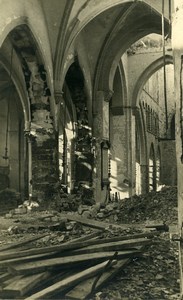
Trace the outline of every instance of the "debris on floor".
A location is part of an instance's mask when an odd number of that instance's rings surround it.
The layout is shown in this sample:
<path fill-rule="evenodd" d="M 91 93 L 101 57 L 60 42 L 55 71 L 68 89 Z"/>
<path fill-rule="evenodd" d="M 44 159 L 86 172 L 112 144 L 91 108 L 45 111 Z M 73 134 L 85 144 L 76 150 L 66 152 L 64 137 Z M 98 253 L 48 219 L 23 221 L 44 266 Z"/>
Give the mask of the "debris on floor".
<path fill-rule="evenodd" d="M 152 192 L 147 195 L 137 196 L 104 205 L 97 204 L 93 205 L 79 204 L 76 211 L 41 210 L 39 205 L 34 205 L 30 208 L 24 204 L 9 211 L 4 217 L 0 217 L 1 227 L 0 250 L 0 299 L 44 299 L 49 298 L 56 299 L 125 300 L 146 300 L 179 299 L 179 280 L 178 243 L 171 238 L 173 229 L 177 235 L 177 192 L 175 187 L 168 187 L 159 192 Z"/>
<path fill-rule="evenodd" d="M 120 211 L 118 215 L 120 223 L 131 222 L 135 223 L 138 222 L 142 222 L 150 220 L 159 220 L 167 224 L 172 223 L 177 220 L 177 216 L 178 212 L 177 207 L 177 187 L 164 187 L 161 191 L 157 192 L 153 191 L 147 194 L 139 196 L 136 195 L 128 199 L 121 200 Z"/>
<path fill-rule="evenodd" d="M 1 299 L 17 299 L 18 296 L 22 299 L 49 299 L 58 295 L 63 298 L 66 293 L 68 299 L 84 299 L 95 292 L 100 287 L 115 275 L 128 263 L 132 260 L 142 255 L 145 250 L 147 245 L 149 245 L 153 242 L 152 238 L 158 234 L 153 232 L 121 236 L 121 235 L 110 238 L 104 238 L 105 230 L 99 231 L 98 229 L 93 236 L 87 234 L 84 238 L 80 238 L 54 246 L 42 247 L 27 249 L 20 248 L 36 240 L 36 238 L 30 239 L 18 244 L 14 243 L 0 248 L 0 278 L 1 288 L 0 293 Z M 37 237 L 37 240 L 41 239 L 45 239 L 45 235 Z M 81 287 L 84 280 L 85 291 Z"/>

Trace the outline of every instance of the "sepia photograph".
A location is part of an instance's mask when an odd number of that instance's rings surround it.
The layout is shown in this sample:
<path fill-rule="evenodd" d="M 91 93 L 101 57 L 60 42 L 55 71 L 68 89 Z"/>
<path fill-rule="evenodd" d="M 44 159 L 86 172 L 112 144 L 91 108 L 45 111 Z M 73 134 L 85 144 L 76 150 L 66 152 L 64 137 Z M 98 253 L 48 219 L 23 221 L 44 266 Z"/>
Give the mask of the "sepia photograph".
<path fill-rule="evenodd" d="M 0 300 L 145 300 L 183 300 L 183 0 L 0 0 Z"/>

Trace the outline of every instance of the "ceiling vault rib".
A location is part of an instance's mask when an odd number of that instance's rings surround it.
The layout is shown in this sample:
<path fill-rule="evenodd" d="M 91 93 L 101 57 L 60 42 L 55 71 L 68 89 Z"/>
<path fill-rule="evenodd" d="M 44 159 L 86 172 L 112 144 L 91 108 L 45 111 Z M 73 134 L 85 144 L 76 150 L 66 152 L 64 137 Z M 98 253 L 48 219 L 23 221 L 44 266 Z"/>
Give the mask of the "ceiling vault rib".
<path fill-rule="evenodd" d="M 107 38 L 104 42 L 103 48 L 102 46 L 101 48 L 101 52 L 99 56 L 98 62 L 96 66 L 96 70 L 95 75 L 96 73 L 96 79 L 94 88 L 94 92 L 95 92 L 97 87 L 96 86 L 98 81 L 97 79 L 99 75 L 100 70 L 103 63 L 103 60 L 108 50 L 109 45 L 113 37 L 115 32 L 116 32 L 120 25 L 121 28 L 123 25 L 129 17 L 134 9 L 135 9 L 138 4 L 137 2 L 133 2 L 126 10 L 122 15 L 123 16 L 120 16 L 121 12 L 120 13 L 116 20 L 118 21 L 114 23 L 116 24 L 115 25 L 112 29 Z"/>
<path fill-rule="evenodd" d="M 69 0 L 66 5 L 64 16 L 62 21 L 60 25 L 60 27 L 58 39 L 54 61 L 55 69 L 54 79 L 60 78 L 59 77 L 59 75 L 62 64 L 63 59 L 64 55 L 64 50 L 65 42 L 67 39 L 67 33 L 66 29 L 68 22 L 70 13 L 71 13 L 74 4 L 74 0 Z"/>

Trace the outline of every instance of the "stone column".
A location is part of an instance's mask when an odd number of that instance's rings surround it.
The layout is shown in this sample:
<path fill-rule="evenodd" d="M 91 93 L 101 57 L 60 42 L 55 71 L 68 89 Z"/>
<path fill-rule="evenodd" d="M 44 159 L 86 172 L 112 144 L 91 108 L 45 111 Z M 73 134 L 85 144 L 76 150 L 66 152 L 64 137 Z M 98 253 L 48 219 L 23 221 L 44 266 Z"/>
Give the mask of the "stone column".
<path fill-rule="evenodd" d="M 109 191 L 109 178 L 108 169 L 109 161 L 108 156 L 109 140 L 109 102 L 112 96 L 112 91 L 97 91 L 97 95 L 94 108 L 93 136 L 96 140 L 95 147 L 95 157 L 93 179 L 94 192 L 94 196 L 97 202 L 104 203 L 108 201 Z"/>
<path fill-rule="evenodd" d="M 28 121 L 26 121 L 25 124 L 24 132 L 24 136 L 26 141 L 27 147 L 27 166 L 28 172 L 27 176 L 28 184 L 27 182 L 28 192 L 29 197 L 31 200 L 32 194 L 32 143 L 30 131 L 30 124 L 32 124 Z"/>
<path fill-rule="evenodd" d="M 174 4 L 175 12 L 173 17 L 172 30 L 172 44 L 174 61 L 175 83 L 175 89 L 176 111 L 176 146 L 177 168 L 177 176 L 178 198 L 178 222 L 180 238 L 183 239 L 183 183 L 182 185 L 183 177 L 183 40 L 182 36 L 183 20 L 183 4 L 182 0 L 174 0 Z M 180 270 L 181 279 L 180 277 L 181 299 L 183 299 L 183 244 L 181 241 L 179 244 Z"/>
<path fill-rule="evenodd" d="M 30 131 L 31 145 L 32 157 L 31 155 L 32 163 L 32 177 L 31 181 L 32 189 L 32 196 L 37 198 L 39 202 L 45 202 L 46 200 L 50 201 L 54 193 L 54 185 L 58 179 L 58 138 L 57 133 L 54 127 L 53 120 L 50 110 L 50 93 L 49 89 L 47 85 L 46 72 L 43 65 L 38 65 L 36 60 L 28 58 L 27 60 L 27 64 L 30 72 L 30 76 L 25 84 L 27 84 L 30 102 L 31 116 Z"/>
<path fill-rule="evenodd" d="M 119 109 L 119 112 L 115 111 L 115 115 L 111 116 L 111 162 L 111 189 L 112 194 L 118 193 L 121 199 L 129 197 L 135 193 L 136 164 L 135 157 L 135 116 L 133 115 L 133 111 L 131 107 L 123 107 L 123 115 Z"/>
<path fill-rule="evenodd" d="M 141 164 L 140 166 L 141 174 L 141 193 L 144 194 L 148 192 L 148 167 L 145 163 L 145 165 Z"/>
<path fill-rule="evenodd" d="M 31 128 L 30 133 L 32 137 L 32 194 L 37 197 L 39 201 L 44 200 L 51 200 L 53 192 L 54 192 L 53 187 L 57 180 L 58 180 L 57 175 L 57 136 L 55 131 L 53 127 L 52 119 L 50 117 L 50 113 L 47 107 L 43 104 L 32 104 L 32 112 L 33 118 L 31 124 Z"/>
<path fill-rule="evenodd" d="M 126 117 L 126 134 L 127 138 L 126 142 L 127 152 L 127 158 L 128 164 L 127 169 L 128 179 L 127 177 L 128 183 L 127 181 L 128 186 L 129 196 L 130 197 L 135 194 L 135 190 L 136 172 L 136 154 L 135 135 L 135 117 L 133 108 L 131 106 L 127 107 L 129 106 L 125 107 L 124 108 L 124 113 Z"/>

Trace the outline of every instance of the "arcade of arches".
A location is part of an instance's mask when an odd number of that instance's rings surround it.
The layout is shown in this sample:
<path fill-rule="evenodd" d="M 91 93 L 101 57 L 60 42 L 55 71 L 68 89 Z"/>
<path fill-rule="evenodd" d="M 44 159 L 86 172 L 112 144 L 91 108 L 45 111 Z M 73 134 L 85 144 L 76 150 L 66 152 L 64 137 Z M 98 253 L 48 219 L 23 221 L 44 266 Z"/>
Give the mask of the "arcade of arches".
<path fill-rule="evenodd" d="M 82 186 L 91 191 L 94 201 L 104 203 L 112 197 L 124 198 L 158 189 L 163 185 L 178 186 L 179 225 L 182 236 L 183 206 L 183 188 L 181 183 L 183 174 L 182 155 L 183 151 L 182 102 L 182 72 L 183 40 L 180 35 L 183 23 L 183 6 L 180 0 L 161 1 L 140 0 L 142 1 L 112 0 L 4 0 L 1 1 L 0 38 L 0 191 L 10 188 L 21 194 L 21 201 L 32 197 L 41 203 L 51 201 L 55 191 L 54 187 L 59 181 L 70 195 Z"/>

